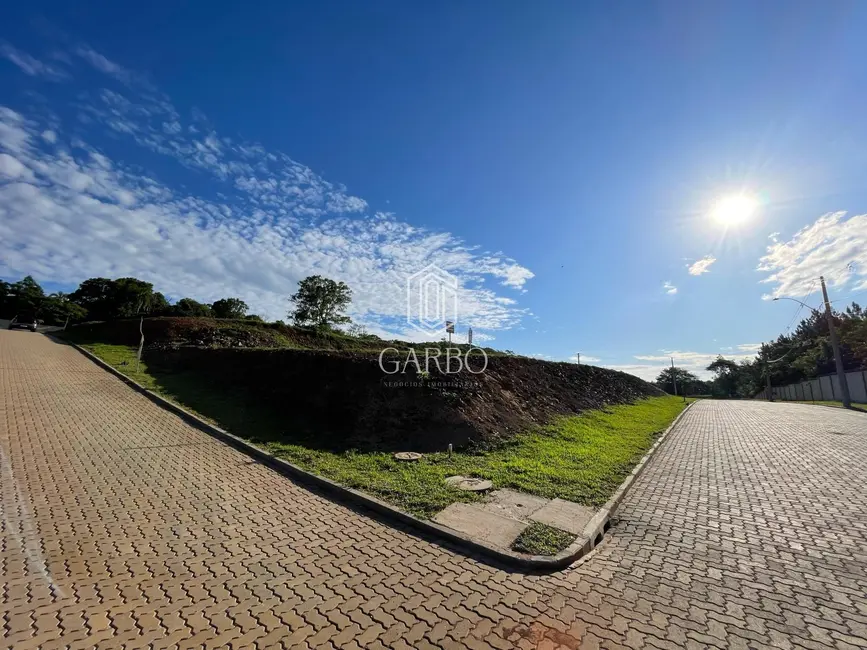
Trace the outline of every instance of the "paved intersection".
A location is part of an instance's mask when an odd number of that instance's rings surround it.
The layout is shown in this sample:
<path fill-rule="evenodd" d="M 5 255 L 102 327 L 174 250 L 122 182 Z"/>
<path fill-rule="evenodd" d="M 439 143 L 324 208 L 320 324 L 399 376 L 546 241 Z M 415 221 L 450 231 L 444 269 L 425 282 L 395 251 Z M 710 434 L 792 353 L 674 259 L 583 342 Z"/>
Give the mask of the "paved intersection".
<path fill-rule="evenodd" d="M 476 560 L 313 494 L 183 423 L 122 384 L 72 349 L 30 332 L 0 332 L 0 602 L 2 647 L 15 648 L 512 648 L 851 648 L 867 646 L 867 415 L 813 406 L 743 402 L 700 402 L 682 421 L 629 494 L 605 543 L 582 563 L 554 575 L 526 575 Z"/>

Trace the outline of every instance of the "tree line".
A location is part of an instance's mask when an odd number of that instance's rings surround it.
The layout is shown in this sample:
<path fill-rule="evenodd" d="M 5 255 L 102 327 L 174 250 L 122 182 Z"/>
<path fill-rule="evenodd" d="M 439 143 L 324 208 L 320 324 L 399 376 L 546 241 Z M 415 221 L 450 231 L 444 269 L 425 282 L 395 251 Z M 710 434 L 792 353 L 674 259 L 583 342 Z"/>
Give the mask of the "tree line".
<path fill-rule="evenodd" d="M 71 293 L 57 292 L 48 294 L 33 277 L 29 275 L 16 282 L 0 281 L 0 318 L 33 316 L 45 324 L 61 325 L 67 322 L 101 321 L 140 316 L 174 316 L 263 321 L 259 315 L 247 313 L 250 308 L 241 298 L 227 297 L 206 304 L 189 297 L 179 299 L 173 304 L 160 292 L 154 290 L 152 283 L 130 277 L 112 279 L 99 277 L 86 279 Z M 287 316 L 297 325 L 324 328 L 349 323 L 350 319 L 344 313 L 351 301 L 352 292 L 346 284 L 318 276 L 311 276 L 300 281 L 298 291 L 290 297 L 293 305 Z"/>
<path fill-rule="evenodd" d="M 673 379 L 677 382 L 679 395 L 685 387 L 687 394 L 710 394 L 722 397 L 751 397 L 765 388 L 768 375 L 772 386 L 782 386 L 833 373 L 836 369 L 825 313 L 814 311 L 800 322 L 795 329 L 782 334 L 772 341 L 762 344 L 755 359 L 737 362 L 720 355 L 706 369 L 714 374 L 712 381 L 704 381 L 683 368 L 667 368 L 659 374 L 655 382 L 669 393 L 673 392 Z M 832 316 L 840 341 L 845 371 L 867 368 L 867 311 L 854 302 L 842 311 L 833 311 Z"/>

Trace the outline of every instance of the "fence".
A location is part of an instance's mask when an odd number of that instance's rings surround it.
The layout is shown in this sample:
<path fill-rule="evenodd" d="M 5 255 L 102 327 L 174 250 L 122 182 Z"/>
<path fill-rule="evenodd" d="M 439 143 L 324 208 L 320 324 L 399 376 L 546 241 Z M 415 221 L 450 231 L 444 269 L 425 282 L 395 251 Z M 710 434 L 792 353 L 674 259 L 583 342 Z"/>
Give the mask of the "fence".
<path fill-rule="evenodd" d="M 794 384 L 772 388 L 773 398 L 777 400 L 788 401 L 838 401 L 842 399 L 839 380 L 837 374 L 823 376 Z M 855 370 L 846 373 L 846 380 L 849 390 L 851 401 L 857 403 L 867 403 L 867 370 Z M 763 390 L 755 397 L 759 399 L 767 399 L 767 390 Z"/>

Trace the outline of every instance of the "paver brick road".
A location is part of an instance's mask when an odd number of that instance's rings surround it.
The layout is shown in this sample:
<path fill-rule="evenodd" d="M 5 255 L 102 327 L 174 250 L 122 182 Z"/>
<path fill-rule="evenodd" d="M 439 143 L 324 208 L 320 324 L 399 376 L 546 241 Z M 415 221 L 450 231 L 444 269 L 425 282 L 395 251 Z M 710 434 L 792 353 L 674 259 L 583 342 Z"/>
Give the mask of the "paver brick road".
<path fill-rule="evenodd" d="M 316 495 L 189 426 L 136 393 L 72 349 L 29 332 L 0 332 L 0 472 L 2 476 L 0 578 L 3 646 L 10 648 L 470 648 L 707 648 L 867 648 L 867 416 L 820 407 L 746 402 L 700 402 L 687 414 L 630 493 L 606 542 L 582 563 L 554 575 L 529 575 L 485 564 Z"/>

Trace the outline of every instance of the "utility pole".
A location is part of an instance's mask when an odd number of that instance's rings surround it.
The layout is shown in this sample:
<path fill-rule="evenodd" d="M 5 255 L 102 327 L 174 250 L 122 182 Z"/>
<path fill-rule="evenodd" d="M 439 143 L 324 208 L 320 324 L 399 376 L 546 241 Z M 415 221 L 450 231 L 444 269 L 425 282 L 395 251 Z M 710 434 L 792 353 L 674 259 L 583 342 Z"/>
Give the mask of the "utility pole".
<path fill-rule="evenodd" d="M 841 350 L 833 319 L 833 316 L 824 277 L 820 275 L 820 279 L 826 311 L 826 318 L 828 323 L 830 338 L 834 354 L 837 374 L 840 387 L 843 405 L 846 408 L 850 408 L 851 404 L 846 375 L 844 369 Z"/>
<path fill-rule="evenodd" d="M 576 353 L 576 361 L 577 365 L 580 365 L 580 352 L 578 353 Z"/>
<path fill-rule="evenodd" d="M 672 378 L 674 393 L 675 396 L 677 396 L 677 387 L 675 373 L 675 368 L 673 360 L 673 357 L 670 357 L 671 360 Z"/>
<path fill-rule="evenodd" d="M 767 350 L 763 344 L 761 354 L 764 367 L 764 371 L 766 382 L 766 400 L 773 403 L 773 398 L 771 382 L 771 376 L 770 364 L 767 358 Z"/>

